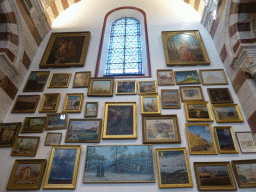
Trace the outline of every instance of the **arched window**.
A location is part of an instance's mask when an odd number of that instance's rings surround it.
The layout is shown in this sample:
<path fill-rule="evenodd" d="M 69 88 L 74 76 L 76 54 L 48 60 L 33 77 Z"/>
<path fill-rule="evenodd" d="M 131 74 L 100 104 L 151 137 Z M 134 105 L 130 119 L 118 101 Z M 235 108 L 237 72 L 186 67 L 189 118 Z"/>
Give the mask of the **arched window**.
<path fill-rule="evenodd" d="M 142 61 L 141 40 L 141 36 L 140 23 L 137 19 L 129 17 L 123 17 L 114 21 L 111 26 L 110 38 L 108 52 L 107 62 L 105 71 L 105 75 L 134 75 L 142 74 Z"/>

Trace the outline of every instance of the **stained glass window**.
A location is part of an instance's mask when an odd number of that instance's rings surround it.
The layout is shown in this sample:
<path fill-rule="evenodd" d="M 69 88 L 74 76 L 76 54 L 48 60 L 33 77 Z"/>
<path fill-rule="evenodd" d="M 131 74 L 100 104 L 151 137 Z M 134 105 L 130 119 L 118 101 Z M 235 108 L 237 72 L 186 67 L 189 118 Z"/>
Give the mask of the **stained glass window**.
<path fill-rule="evenodd" d="M 110 41 L 109 45 L 107 63 L 105 73 L 105 75 L 127 75 L 142 74 L 142 60 L 141 41 L 140 24 L 138 20 L 133 18 L 128 17 L 124 17 L 114 21 L 111 26 Z"/>

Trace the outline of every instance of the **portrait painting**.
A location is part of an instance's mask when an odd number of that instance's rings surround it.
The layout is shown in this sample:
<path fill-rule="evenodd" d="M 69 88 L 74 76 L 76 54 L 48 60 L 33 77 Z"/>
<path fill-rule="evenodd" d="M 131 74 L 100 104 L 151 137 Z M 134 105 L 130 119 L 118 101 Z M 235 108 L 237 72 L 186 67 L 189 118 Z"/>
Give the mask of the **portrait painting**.
<path fill-rule="evenodd" d="M 135 80 L 124 80 L 122 81 L 116 81 L 116 95 L 128 95 L 137 94 L 137 81 Z"/>
<path fill-rule="evenodd" d="M 180 99 L 178 90 L 174 89 L 170 90 L 171 89 L 162 89 L 161 92 L 162 108 L 165 109 L 179 109 L 181 108 L 180 103 Z"/>
<path fill-rule="evenodd" d="M 225 73 L 223 69 L 214 69 L 210 70 L 199 70 L 203 86 L 204 85 L 227 85 L 228 83 L 228 81 L 226 77 Z"/>
<path fill-rule="evenodd" d="M 0 126 L 0 147 L 13 147 L 14 144 L 19 133 L 19 131 L 21 127 L 22 123 L 20 122 L 18 123 L 1 123 Z"/>
<path fill-rule="evenodd" d="M 91 77 L 91 73 L 90 71 L 87 71 L 83 72 L 76 72 L 75 75 L 73 83 L 73 88 L 87 88 L 89 85 Z"/>
<path fill-rule="evenodd" d="M 186 148 L 159 148 L 155 150 L 156 154 L 157 166 L 158 176 L 158 180 L 159 188 L 192 188 L 193 186 L 192 178 L 188 159 Z"/>
<path fill-rule="evenodd" d="M 256 153 L 256 145 L 251 132 L 236 132 L 237 141 L 238 141 L 240 148 L 242 153 Z"/>
<path fill-rule="evenodd" d="M 150 144 L 159 143 L 181 143 L 181 140 L 179 130 L 177 115 L 160 115 L 158 116 L 142 116 L 143 136 L 143 143 L 152 143 Z"/>
<path fill-rule="evenodd" d="M 41 187 L 41 185 L 46 165 L 46 160 L 44 159 L 30 159 L 26 160 L 24 159 L 22 160 L 15 160 L 12 170 L 6 189 L 9 190 L 39 190 Z"/>
<path fill-rule="evenodd" d="M 41 92 L 43 91 L 47 80 L 50 72 L 48 71 L 31 71 L 30 75 L 29 76 L 25 86 L 24 87 L 23 92 Z"/>
<path fill-rule="evenodd" d="M 199 84 L 201 83 L 199 77 L 198 72 L 196 71 L 175 71 L 175 76 L 177 85 L 186 84 Z"/>
<path fill-rule="evenodd" d="M 86 159 L 83 181 L 83 183 L 151 183 L 155 182 L 155 180 L 153 163 L 152 145 L 106 145 L 102 146 L 87 146 Z"/>
<path fill-rule="evenodd" d="M 136 139 L 137 137 L 137 106 L 136 102 L 105 102 L 104 117 L 103 130 L 102 139 Z"/>
<path fill-rule="evenodd" d="M 63 113 L 67 112 L 72 113 L 80 113 L 82 108 L 83 101 L 84 95 L 83 93 L 78 93 L 74 94 L 66 94 L 66 95 L 63 107 L 63 111 L 62 111 Z"/>
<path fill-rule="evenodd" d="M 85 111 L 84 117 L 97 117 L 98 109 L 98 102 L 86 102 Z"/>
<path fill-rule="evenodd" d="M 113 95 L 114 79 L 112 78 L 91 78 L 90 84 L 88 89 L 87 96 L 99 96 L 108 97 L 112 97 Z"/>
<path fill-rule="evenodd" d="M 48 86 L 48 88 L 68 88 L 71 77 L 72 74 L 70 73 L 53 73 L 51 77 L 50 82 Z"/>
<path fill-rule="evenodd" d="M 209 96 L 210 100 L 212 104 L 220 104 L 233 103 L 233 101 L 232 97 L 228 88 L 209 88 L 207 89 Z"/>
<path fill-rule="evenodd" d="M 67 125 L 67 123 L 68 115 L 65 113 L 57 113 L 55 114 L 47 114 L 47 121 L 45 129 L 46 131 L 62 129 L 66 129 Z"/>
<path fill-rule="evenodd" d="M 175 84 L 174 79 L 173 71 L 172 69 L 170 70 L 157 70 L 158 84 L 159 86 L 164 85 L 173 85 Z"/>
<path fill-rule="evenodd" d="M 166 62 L 167 66 L 175 66 L 196 65 L 209 65 L 210 63 L 201 37 L 199 31 L 162 31 L 162 37 L 165 54 Z"/>
<path fill-rule="evenodd" d="M 44 94 L 42 99 L 39 111 L 40 113 L 53 112 L 57 112 L 59 104 L 60 96 L 61 96 L 60 93 L 51 93 L 49 94 Z"/>
<path fill-rule="evenodd" d="M 182 101 L 204 101 L 204 97 L 203 93 L 202 88 L 201 86 L 180 86 L 179 89 L 180 89 L 180 93 Z"/>
<path fill-rule="evenodd" d="M 62 136 L 62 133 L 47 133 L 45 141 L 45 146 L 60 145 Z"/>
<path fill-rule="evenodd" d="M 18 136 L 18 138 L 16 140 L 11 153 L 11 156 L 36 156 L 36 154 L 38 147 L 40 139 L 40 137 L 34 137 L 22 136 Z"/>
<path fill-rule="evenodd" d="M 101 129 L 102 125 L 102 119 L 70 119 L 65 141 L 67 143 L 91 143 L 96 142 L 94 143 L 100 142 Z"/>
<path fill-rule="evenodd" d="M 189 149 L 189 153 L 193 155 L 216 155 L 218 154 L 216 144 L 211 126 L 209 123 L 186 123 L 186 129 L 188 144 Z"/>
<path fill-rule="evenodd" d="M 141 101 L 141 114 L 145 115 L 148 114 L 161 114 L 160 104 L 159 100 L 159 96 L 157 95 L 153 95 L 153 94 L 151 95 L 142 95 L 140 99 Z"/>
<path fill-rule="evenodd" d="M 142 81 L 138 82 L 138 90 L 139 94 L 152 94 L 157 93 L 157 88 L 156 81 Z"/>
<path fill-rule="evenodd" d="M 73 191 L 76 187 L 77 176 L 80 157 L 81 151 L 81 146 L 79 145 L 54 145 L 51 149 L 49 160 L 46 171 L 43 184 L 43 189 L 69 189 L 69 190 L 73 189 Z"/>
<path fill-rule="evenodd" d="M 44 131 L 46 123 L 46 117 L 26 117 L 24 121 L 23 126 L 21 130 L 21 133 L 42 133 Z"/>
<path fill-rule="evenodd" d="M 16 99 L 15 104 L 13 106 L 11 114 L 12 113 L 35 113 L 40 97 L 40 95 L 18 95 Z"/>
<path fill-rule="evenodd" d="M 194 166 L 197 182 L 198 190 L 203 191 L 213 191 L 211 190 L 220 191 L 233 191 L 237 190 L 237 188 L 234 176 L 232 170 L 230 162 L 194 162 Z"/>
<path fill-rule="evenodd" d="M 44 68 L 52 68 L 73 67 L 83 67 L 85 63 L 86 56 L 89 44 L 90 34 L 90 32 L 69 32 L 65 33 L 52 33 L 44 54 L 39 66 L 41 69 Z"/>

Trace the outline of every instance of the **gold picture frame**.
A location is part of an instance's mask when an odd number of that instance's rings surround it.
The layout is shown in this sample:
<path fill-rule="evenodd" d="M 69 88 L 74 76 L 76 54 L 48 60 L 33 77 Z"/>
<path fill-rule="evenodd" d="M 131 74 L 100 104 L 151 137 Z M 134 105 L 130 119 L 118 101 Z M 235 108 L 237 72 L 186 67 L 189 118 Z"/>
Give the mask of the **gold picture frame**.
<path fill-rule="evenodd" d="M 97 117 L 98 111 L 98 102 L 86 102 L 85 109 L 84 117 L 86 118 L 87 117 Z"/>
<path fill-rule="evenodd" d="M 116 81 L 116 95 L 136 95 L 137 93 L 137 81 L 135 80 L 118 80 L 120 81 Z"/>
<path fill-rule="evenodd" d="M 151 94 L 153 95 L 141 95 L 140 98 L 141 114 L 144 115 L 157 115 L 161 114 L 160 102 L 159 95 L 155 94 Z"/>
<path fill-rule="evenodd" d="M 72 74 L 73 73 L 53 73 L 51 76 L 50 81 L 48 85 L 48 88 L 68 88 L 69 86 L 70 81 Z"/>
<path fill-rule="evenodd" d="M 46 117 L 26 117 L 23 124 L 21 131 L 21 133 L 42 133 L 44 131 L 46 124 Z"/>
<path fill-rule="evenodd" d="M 179 85 L 196 84 L 201 84 L 200 77 L 199 79 L 199 74 L 197 70 L 191 70 L 189 71 L 175 71 L 175 76 L 176 84 Z"/>
<path fill-rule="evenodd" d="M 23 89 L 23 92 L 43 92 L 45 86 L 49 75 L 50 73 L 50 71 L 31 71 L 26 83 Z"/>
<path fill-rule="evenodd" d="M 224 71 L 224 69 L 209 69 L 207 70 L 199 70 L 200 75 L 201 79 L 203 85 L 228 85 L 228 81 Z"/>
<path fill-rule="evenodd" d="M 207 90 L 210 100 L 212 104 L 219 104 L 234 103 L 233 99 L 230 92 L 228 88 L 207 88 Z"/>
<path fill-rule="evenodd" d="M 138 93 L 139 95 L 146 94 L 156 94 L 158 93 L 157 89 L 157 85 L 156 81 L 139 81 L 138 84 Z"/>
<path fill-rule="evenodd" d="M 35 113 L 38 103 L 40 99 L 40 95 L 18 95 L 16 98 L 15 102 L 12 109 L 11 113 Z"/>
<path fill-rule="evenodd" d="M 48 131 L 45 139 L 45 143 L 44 146 L 60 145 L 62 137 L 62 133 L 52 132 L 49 133 Z"/>
<path fill-rule="evenodd" d="M 200 34 L 198 30 L 192 30 L 190 31 L 162 31 L 162 38 L 165 55 L 166 62 L 167 66 L 185 66 L 190 65 L 188 66 L 197 65 L 209 65 L 210 63 L 207 53 Z"/>
<path fill-rule="evenodd" d="M 21 121 L 16 123 L 0 123 L 0 148 L 3 147 L 13 147 L 14 144 L 19 133 L 20 129 L 22 125 Z"/>
<path fill-rule="evenodd" d="M 159 86 L 170 85 L 175 85 L 174 74 L 172 69 L 168 69 L 170 70 L 157 70 L 157 74 L 158 84 Z"/>
<path fill-rule="evenodd" d="M 239 123 L 244 122 L 244 120 L 238 104 L 213 104 L 212 106 L 215 117 L 217 123 Z"/>
<path fill-rule="evenodd" d="M 191 188 L 193 187 L 193 183 L 192 178 L 187 152 L 185 147 L 180 147 L 182 148 L 159 148 L 155 149 L 157 166 L 158 178 L 158 184 L 160 189 L 167 188 Z M 178 171 L 182 169 L 184 171 Z M 175 170 L 177 171 L 172 171 Z"/>
<path fill-rule="evenodd" d="M 178 89 L 161 89 L 161 94 L 162 108 L 165 109 L 179 109 L 181 108 L 179 92 Z"/>
<path fill-rule="evenodd" d="M 236 141 L 235 134 L 231 126 L 215 126 L 214 129 L 215 136 L 217 143 L 218 149 L 220 154 L 238 154 L 239 152 L 238 145 Z"/>
<path fill-rule="evenodd" d="M 235 179 L 230 162 L 194 162 L 194 168 L 197 182 L 197 186 L 199 191 L 233 191 L 237 190 L 237 187 Z M 217 174 L 220 173 L 222 174 Z"/>
<path fill-rule="evenodd" d="M 91 77 L 91 71 L 89 71 L 79 72 L 81 71 L 77 72 L 76 71 L 73 83 L 73 88 L 87 88 L 89 85 Z"/>
<path fill-rule="evenodd" d="M 86 57 L 89 44 L 90 36 L 90 32 L 66 32 L 62 33 L 52 33 L 49 41 L 39 66 L 40 69 L 49 68 L 58 68 L 79 67 L 83 67 L 85 64 Z"/>
<path fill-rule="evenodd" d="M 57 112 L 59 105 L 59 103 L 61 95 L 60 93 L 51 93 L 47 94 L 44 94 L 42 99 L 39 111 L 39 113 L 46 113 L 53 112 Z"/>
<path fill-rule="evenodd" d="M 81 149 L 82 147 L 79 145 L 53 145 L 51 148 L 50 156 L 49 157 L 45 175 L 43 183 L 43 189 L 54 189 L 52 190 L 61 189 L 74 190 L 76 187 L 77 179 Z M 58 178 L 58 176 L 61 176 L 61 179 Z M 57 165 L 61 165 L 61 167 L 59 166 Z"/>
<path fill-rule="evenodd" d="M 186 118 L 188 122 L 213 122 L 213 115 L 211 110 L 210 103 L 207 101 L 184 101 L 184 106 L 185 110 Z"/>
<path fill-rule="evenodd" d="M 236 132 L 236 137 L 240 147 L 241 153 L 256 153 L 256 144 L 253 138 L 252 133 L 253 132 Z"/>
<path fill-rule="evenodd" d="M 204 101 L 205 99 L 204 100 L 204 95 L 202 89 L 202 87 L 200 86 L 179 86 L 179 88 L 182 102 L 183 101 Z"/>
<path fill-rule="evenodd" d="M 90 97 L 111 97 L 113 96 L 114 84 L 114 79 L 112 78 L 98 77 L 96 78 L 91 78 L 90 83 L 88 89 L 87 96 Z"/>
<path fill-rule="evenodd" d="M 218 153 L 216 143 L 214 138 L 214 134 L 210 123 L 186 123 L 185 126 L 186 128 L 187 140 L 189 151 L 189 153 L 192 155 L 217 155 Z"/>
<path fill-rule="evenodd" d="M 105 102 L 104 111 L 103 127 L 102 132 L 102 139 L 137 139 L 137 103 L 135 102 Z"/>
<path fill-rule="evenodd" d="M 47 114 L 47 118 L 45 130 L 48 131 L 54 130 L 65 129 L 67 128 L 68 114 L 66 113 L 50 113 L 52 114 Z"/>
<path fill-rule="evenodd" d="M 84 94 L 82 93 L 75 93 L 71 94 L 66 94 L 64 103 L 62 112 L 65 113 L 81 113 L 83 101 L 84 99 Z"/>

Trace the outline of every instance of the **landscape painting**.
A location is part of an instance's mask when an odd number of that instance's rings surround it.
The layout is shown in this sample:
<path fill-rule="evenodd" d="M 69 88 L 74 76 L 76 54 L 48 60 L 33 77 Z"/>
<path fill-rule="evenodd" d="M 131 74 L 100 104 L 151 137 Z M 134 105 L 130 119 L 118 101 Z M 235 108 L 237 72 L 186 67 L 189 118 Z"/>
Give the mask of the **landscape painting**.
<path fill-rule="evenodd" d="M 112 97 L 113 95 L 114 79 L 108 78 L 91 78 L 90 84 L 89 87 L 87 94 L 89 96 L 97 96 Z"/>
<path fill-rule="evenodd" d="M 158 105 L 157 98 L 155 97 L 143 97 L 143 112 L 158 112 Z"/>
<path fill-rule="evenodd" d="M 174 79 L 173 70 L 157 70 L 158 84 L 158 85 L 162 86 L 160 85 L 173 85 L 175 84 Z"/>
<path fill-rule="evenodd" d="M 156 81 L 140 81 L 142 82 L 138 82 L 139 95 L 140 94 L 146 94 L 157 93 Z"/>
<path fill-rule="evenodd" d="M 86 162 L 84 174 L 83 183 L 124 183 L 131 182 L 129 183 L 139 182 L 137 183 L 155 182 L 154 170 L 153 166 L 152 145 L 120 145 L 118 146 L 88 146 L 87 149 Z"/>
<path fill-rule="evenodd" d="M 162 108 L 165 109 L 170 109 L 168 108 L 175 109 L 180 109 L 180 100 L 178 90 L 171 90 L 167 89 L 163 89 L 161 90 L 162 104 Z"/>
<path fill-rule="evenodd" d="M 39 101 L 40 97 L 40 95 L 18 95 L 17 97 L 11 113 L 34 113 L 36 111 L 37 105 Z"/>
<path fill-rule="evenodd" d="M 214 106 L 213 104 L 213 109 L 216 119 L 217 122 L 220 123 L 226 123 L 239 122 L 243 122 L 243 118 L 240 110 L 238 104 L 215 104 Z"/>
<path fill-rule="evenodd" d="M 208 88 L 207 90 L 212 104 L 218 104 L 233 103 L 233 101 L 232 97 L 228 88 Z"/>
<path fill-rule="evenodd" d="M 197 71 L 175 71 L 176 82 L 178 85 L 183 84 L 198 84 L 202 83 L 200 81 L 199 76 Z"/>
<path fill-rule="evenodd" d="M 77 72 L 76 71 L 74 80 L 73 84 L 73 88 L 84 88 L 88 87 L 91 77 L 91 72 L 89 71 L 85 72 Z"/>
<path fill-rule="evenodd" d="M 21 128 L 21 123 L 4 123 L 0 124 L 0 147 L 11 147 L 13 146 L 17 136 L 18 136 L 20 128 Z"/>
<path fill-rule="evenodd" d="M 60 96 L 61 96 L 60 93 L 52 93 L 50 94 L 44 94 L 42 99 L 40 107 L 39 112 L 45 112 L 43 113 L 50 112 L 57 112 L 59 104 Z"/>
<path fill-rule="evenodd" d="M 47 131 L 51 130 L 62 129 L 66 129 L 67 117 L 68 119 L 67 114 L 63 113 L 59 113 L 61 114 L 47 114 L 47 122 L 45 130 Z"/>
<path fill-rule="evenodd" d="M 182 86 L 178 87 L 180 88 L 181 97 L 182 101 L 191 101 L 195 100 L 193 101 L 199 100 L 204 101 L 204 97 L 203 92 L 201 86 Z"/>
<path fill-rule="evenodd" d="M 242 153 L 256 153 L 256 145 L 251 132 L 236 132 L 236 136 Z"/>
<path fill-rule="evenodd" d="M 62 136 L 62 133 L 49 133 L 48 131 L 45 141 L 45 146 L 58 145 L 60 145 Z"/>
<path fill-rule="evenodd" d="M 116 94 L 119 95 L 124 95 L 137 94 L 137 81 L 117 81 L 116 84 Z"/>
<path fill-rule="evenodd" d="M 208 122 L 213 121 L 213 116 L 211 111 L 210 104 L 209 102 L 199 101 L 184 101 L 185 110 L 186 114 L 187 121 L 195 121 Z"/>
<path fill-rule="evenodd" d="M 44 130 L 46 123 L 46 117 L 26 117 L 24 121 L 23 127 L 22 128 L 21 133 L 42 133 Z"/>
<path fill-rule="evenodd" d="M 84 117 L 97 117 L 98 109 L 98 102 L 87 102 L 85 108 L 85 112 Z"/>
<path fill-rule="evenodd" d="M 68 88 L 71 77 L 72 74 L 70 73 L 53 73 L 51 77 L 51 78 L 48 88 Z"/>
<path fill-rule="evenodd" d="M 223 69 L 216 69 L 212 70 L 199 70 L 202 81 L 202 84 L 205 85 L 227 85 L 228 83 L 225 73 Z"/>
<path fill-rule="evenodd" d="M 48 71 L 32 71 L 27 81 L 25 86 L 24 87 L 23 92 L 41 92 L 43 91 L 47 80 L 50 72 Z"/>

